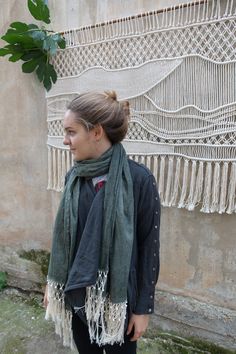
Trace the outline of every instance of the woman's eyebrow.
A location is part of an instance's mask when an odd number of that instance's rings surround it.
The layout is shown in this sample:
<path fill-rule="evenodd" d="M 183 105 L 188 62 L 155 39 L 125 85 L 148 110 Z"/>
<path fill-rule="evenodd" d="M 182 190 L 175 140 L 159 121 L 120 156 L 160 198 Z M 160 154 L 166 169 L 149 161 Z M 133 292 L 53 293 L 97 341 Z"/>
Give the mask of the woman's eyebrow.
<path fill-rule="evenodd" d="M 64 127 L 64 130 L 73 129 L 73 128 L 69 126 L 70 127 Z"/>

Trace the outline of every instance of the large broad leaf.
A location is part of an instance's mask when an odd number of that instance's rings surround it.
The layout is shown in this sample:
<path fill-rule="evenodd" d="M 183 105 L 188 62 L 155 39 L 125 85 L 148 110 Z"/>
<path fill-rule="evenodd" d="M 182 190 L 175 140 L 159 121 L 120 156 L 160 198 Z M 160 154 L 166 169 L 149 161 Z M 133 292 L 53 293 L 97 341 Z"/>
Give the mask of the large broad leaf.
<path fill-rule="evenodd" d="M 42 82 L 44 77 L 44 74 L 46 69 L 46 65 L 44 61 L 41 61 L 39 64 L 38 68 L 36 69 L 36 73 L 40 82 Z"/>
<path fill-rule="evenodd" d="M 27 62 L 22 65 L 22 71 L 25 73 L 30 73 L 34 71 L 39 64 L 39 61 L 37 59 L 33 59 Z"/>
<path fill-rule="evenodd" d="M 34 42 L 32 38 L 31 37 L 26 35 L 16 34 L 10 33 L 12 34 L 7 34 L 1 37 L 3 40 L 11 44 L 25 44 L 34 46 Z"/>
<path fill-rule="evenodd" d="M 38 50 L 34 50 L 33 52 L 33 50 L 28 52 L 21 57 L 21 60 L 26 61 L 28 61 L 32 59 L 37 58 L 45 57 L 45 61 L 47 57 L 45 53 L 43 53 L 39 48 Z"/>
<path fill-rule="evenodd" d="M 12 53 L 11 52 L 10 50 L 5 48 L 1 48 L 0 51 L 0 56 L 4 56 Z"/>
<path fill-rule="evenodd" d="M 29 24 L 28 26 L 29 30 L 34 29 L 41 29 L 35 24 Z"/>
<path fill-rule="evenodd" d="M 57 74 L 53 66 L 54 65 L 48 64 L 48 72 L 51 78 L 51 79 L 53 82 L 54 84 L 57 80 Z"/>
<path fill-rule="evenodd" d="M 51 79 L 49 75 L 50 74 L 46 74 L 44 77 L 43 82 L 44 86 L 48 92 L 51 88 L 52 86 L 52 84 Z"/>
<path fill-rule="evenodd" d="M 24 53 L 16 53 L 12 55 L 9 59 L 9 61 L 14 62 L 15 62 L 21 59 L 21 58 L 23 54 Z"/>
<path fill-rule="evenodd" d="M 11 23 L 10 27 L 13 28 L 19 32 L 24 32 L 28 31 L 29 28 L 27 24 L 20 22 L 15 22 Z"/>
<path fill-rule="evenodd" d="M 58 45 L 61 49 L 65 49 L 66 45 L 65 37 L 64 39 L 62 36 L 58 42 Z"/>
<path fill-rule="evenodd" d="M 50 15 L 48 7 L 43 0 L 28 0 L 28 7 L 31 14 L 36 20 L 42 21 L 49 25 L 50 22 Z"/>

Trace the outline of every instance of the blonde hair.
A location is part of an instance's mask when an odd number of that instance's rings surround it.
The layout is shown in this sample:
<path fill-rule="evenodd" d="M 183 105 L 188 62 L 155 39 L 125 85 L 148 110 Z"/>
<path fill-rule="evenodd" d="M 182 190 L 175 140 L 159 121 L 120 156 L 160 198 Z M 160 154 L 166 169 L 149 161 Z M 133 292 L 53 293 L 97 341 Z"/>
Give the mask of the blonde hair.
<path fill-rule="evenodd" d="M 81 94 L 74 99 L 68 104 L 67 108 L 76 114 L 76 120 L 84 125 L 88 129 L 92 129 L 96 124 L 100 124 L 103 128 L 108 138 L 111 142 L 113 144 L 117 143 L 123 140 L 127 132 L 128 128 L 128 122 L 130 113 L 128 101 L 118 101 L 117 96 L 115 91 L 105 91 L 104 93 L 92 92 L 88 92 Z"/>

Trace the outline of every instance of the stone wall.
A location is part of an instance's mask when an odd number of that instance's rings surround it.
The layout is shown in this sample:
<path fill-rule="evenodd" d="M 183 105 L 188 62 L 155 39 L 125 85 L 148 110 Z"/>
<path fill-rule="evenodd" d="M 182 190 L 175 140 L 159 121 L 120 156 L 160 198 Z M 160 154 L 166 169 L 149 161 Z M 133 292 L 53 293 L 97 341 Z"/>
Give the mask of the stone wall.
<path fill-rule="evenodd" d="M 47 155 L 46 140 L 47 136 L 45 92 L 33 74 L 22 74 L 20 64 L 10 63 L 2 57 L 1 62 L 0 78 L 1 82 L 0 103 L 1 136 L 2 146 L 0 161 L 1 170 L 0 179 L 0 254 L 1 259 L 0 271 L 7 271 L 14 279 L 14 268 L 8 256 L 1 255 L 12 252 L 13 256 L 18 257 L 14 252 L 23 249 L 50 249 L 52 224 L 59 198 L 58 193 L 46 191 L 47 179 Z M 161 272 L 157 289 L 180 296 L 189 296 L 205 303 L 224 307 L 230 310 L 236 310 L 236 263 L 235 259 L 236 249 L 235 237 L 236 223 L 235 215 L 204 214 L 197 210 L 192 212 L 175 208 L 162 208 L 161 237 Z M 107 0 L 97 1 L 93 0 L 77 1 L 49 0 L 49 6 L 51 10 L 52 26 L 53 30 L 63 30 L 82 26 L 93 23 L 136 14 L 160 8 L 164 5 L 175 5 L 178 1 L 141 1 Z M 9 0 L 9 1 L 0 0 L 1 11 L 0 18 L 0 33 L 4 33 L 10 23 L 16 20 L 33 21 L 26 9 L 26 1 Z M 25 260 L 19 279 L 26 277 L 25 269 L 32 269 Z M 176 317 L 173 311 L 172 318 Z"/>

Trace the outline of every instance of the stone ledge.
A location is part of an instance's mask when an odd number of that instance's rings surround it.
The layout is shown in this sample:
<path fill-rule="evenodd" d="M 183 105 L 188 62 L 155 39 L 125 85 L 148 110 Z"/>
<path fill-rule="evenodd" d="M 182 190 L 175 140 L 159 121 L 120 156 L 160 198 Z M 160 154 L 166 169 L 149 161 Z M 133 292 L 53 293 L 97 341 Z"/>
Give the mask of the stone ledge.
<path fill-rule="evenodd" d="M 191 336 L 207 340 L 228 349 L 236 349 L 236 340 L 235 336 L 236 330 L 236 311 L 209 303 L 205 303 L 192 298 L 172 294 L 167 292 L 156 290 L 155 312 L 151 319 L 151 326 L 156 328 L 158 327 L 166 331 L 173 331 L 179 334 L 187 337 Z"/>

